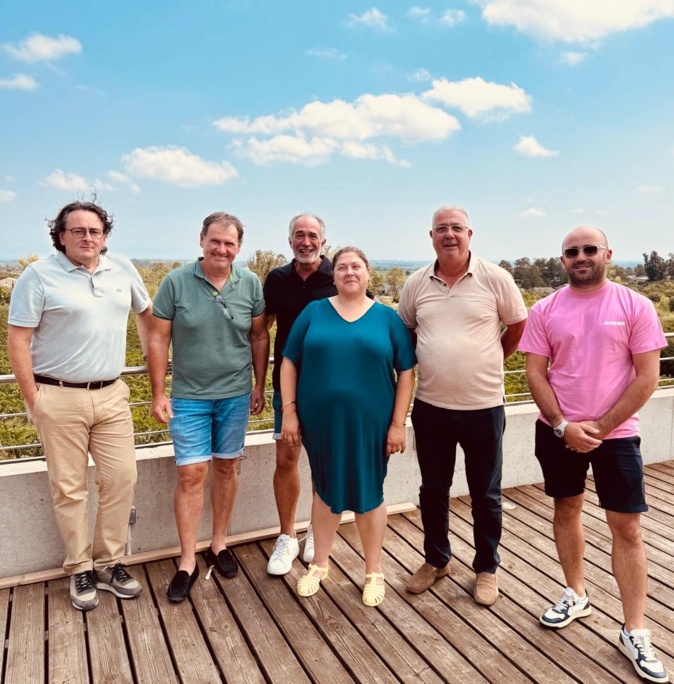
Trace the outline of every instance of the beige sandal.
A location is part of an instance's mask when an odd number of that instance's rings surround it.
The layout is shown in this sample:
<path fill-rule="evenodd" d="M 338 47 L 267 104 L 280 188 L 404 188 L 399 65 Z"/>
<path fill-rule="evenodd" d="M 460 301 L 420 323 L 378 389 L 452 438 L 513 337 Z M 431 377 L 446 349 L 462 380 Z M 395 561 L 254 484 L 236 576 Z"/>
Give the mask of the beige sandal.
<path fill-rule="evenodd" d="M 299 579 L 297 586 L 297 593 L 303 597 L 308 597 L 317 593 L 320 587 L 321 581 L 327 578 L 329 573 L 329 567 L 320 567 L 310 563 L 308 572 Z M 320 576 L 317 576 L 316 573 L 324 573 Z"/>
<path fill-rule="evenodd" d="M 363 594 L 362 599 L 365 605 L 372 607 L 379 605 L 385 599 L 385 593 L 384 574 L 382 573 L 373 572 L 365 575 L 366 579 L 366 582 L 363 588 Z M 380 585 L 377 580 L 381 578 L 382 582 Z"/>

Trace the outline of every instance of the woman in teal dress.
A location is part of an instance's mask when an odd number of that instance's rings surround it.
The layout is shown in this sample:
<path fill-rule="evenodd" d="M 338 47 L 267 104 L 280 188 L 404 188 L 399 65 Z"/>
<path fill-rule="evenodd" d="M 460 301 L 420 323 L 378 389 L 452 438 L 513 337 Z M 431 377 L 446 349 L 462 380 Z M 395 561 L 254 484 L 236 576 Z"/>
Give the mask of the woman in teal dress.
<path fill-rule="evenodd" d="M 298 583 L 298 592 L 302 597 L 314 594 L 328 574 L 329 555 L 343 510 L 353 510 L 364 551 L 366 579 L 362 599 L 368 605 L 378 605 L 384 598 L 385 588 L 381 560 L 387 513 L 382 493 L 389 455 L 405 450 L 405 423 L 413 389 L 415 356 L 410 334 L 394 310 L 368 298 L 366 292 L 369 276 L 369 263 L 360 249 L 345 246 L 334 255 L 333 267 L 337 296 L 308 304 L 294 323 L 283 351 L 281 379 L 283 421 L 282 437 L 290 446 L 298 446 L 302 440 L 308 453 L 315 489 L 312 512 L 315 547 L 314 561 Z"/>

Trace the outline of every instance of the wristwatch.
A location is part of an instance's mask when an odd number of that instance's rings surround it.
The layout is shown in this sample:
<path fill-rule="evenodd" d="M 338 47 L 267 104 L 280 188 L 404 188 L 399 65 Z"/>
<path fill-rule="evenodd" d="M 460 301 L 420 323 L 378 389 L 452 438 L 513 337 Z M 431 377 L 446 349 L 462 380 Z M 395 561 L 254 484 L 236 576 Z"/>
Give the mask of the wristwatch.
<path fill-rule="evenodd" d="M 561 423 L 553 428 L 553 431 L 556 437 L 563 439 L 566 427 L 568 426 L 568 421 L 564 420 Z"/>

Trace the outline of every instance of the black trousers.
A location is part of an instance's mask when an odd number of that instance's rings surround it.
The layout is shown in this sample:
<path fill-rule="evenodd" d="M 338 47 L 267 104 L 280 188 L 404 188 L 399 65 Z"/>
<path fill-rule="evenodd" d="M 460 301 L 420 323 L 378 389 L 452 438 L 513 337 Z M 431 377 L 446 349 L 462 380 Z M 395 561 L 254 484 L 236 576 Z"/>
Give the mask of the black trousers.
<path fill-rule="evenodd" d="M 474 572 L 495 572 L 500 561 L 497 549 L 500 541 L 502 526 L 501 495 L 502 455 L 502 439 L 505 428 L 505 411 L 503 405 L 492 408 L 476 410 L 453 410 L 440 408 L 416 399 L 412 414 L 416 445 L 422 480 L 420 491 L 420 506 L 424 532 L 424 552 L 426 562 L 437 568 L 445 566 L 452 556 L 449 539 L 449 495 L 454 473 L 457 443 L 464 450 L 466 473 L 472 505 L 474 543 L 476 551 L 473 563 Z"/>

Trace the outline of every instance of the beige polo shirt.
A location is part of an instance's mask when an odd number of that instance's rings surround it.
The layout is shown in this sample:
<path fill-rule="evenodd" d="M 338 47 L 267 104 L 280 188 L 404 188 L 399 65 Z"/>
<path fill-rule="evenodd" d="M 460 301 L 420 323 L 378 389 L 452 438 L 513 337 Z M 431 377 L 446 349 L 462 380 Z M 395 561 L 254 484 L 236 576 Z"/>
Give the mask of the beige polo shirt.
<path fill-rule="evenodd" d="M 521 294 L 511 275 L 498 266 L 477 258 L 471 253 L 468 271 L 452 288 L 434 275 L 435 263 L 412 274 L 402 290 L 398 313 L 408 327 L 417 334 L 418 383 L 416 398 L 438 407 L 457 410 L 472 410 L 495 407 L 504 402 L 503 371 L 503 350 L 501 344 L 501 323 L 509 326 L 527 318 L 527 310 Z"/>

